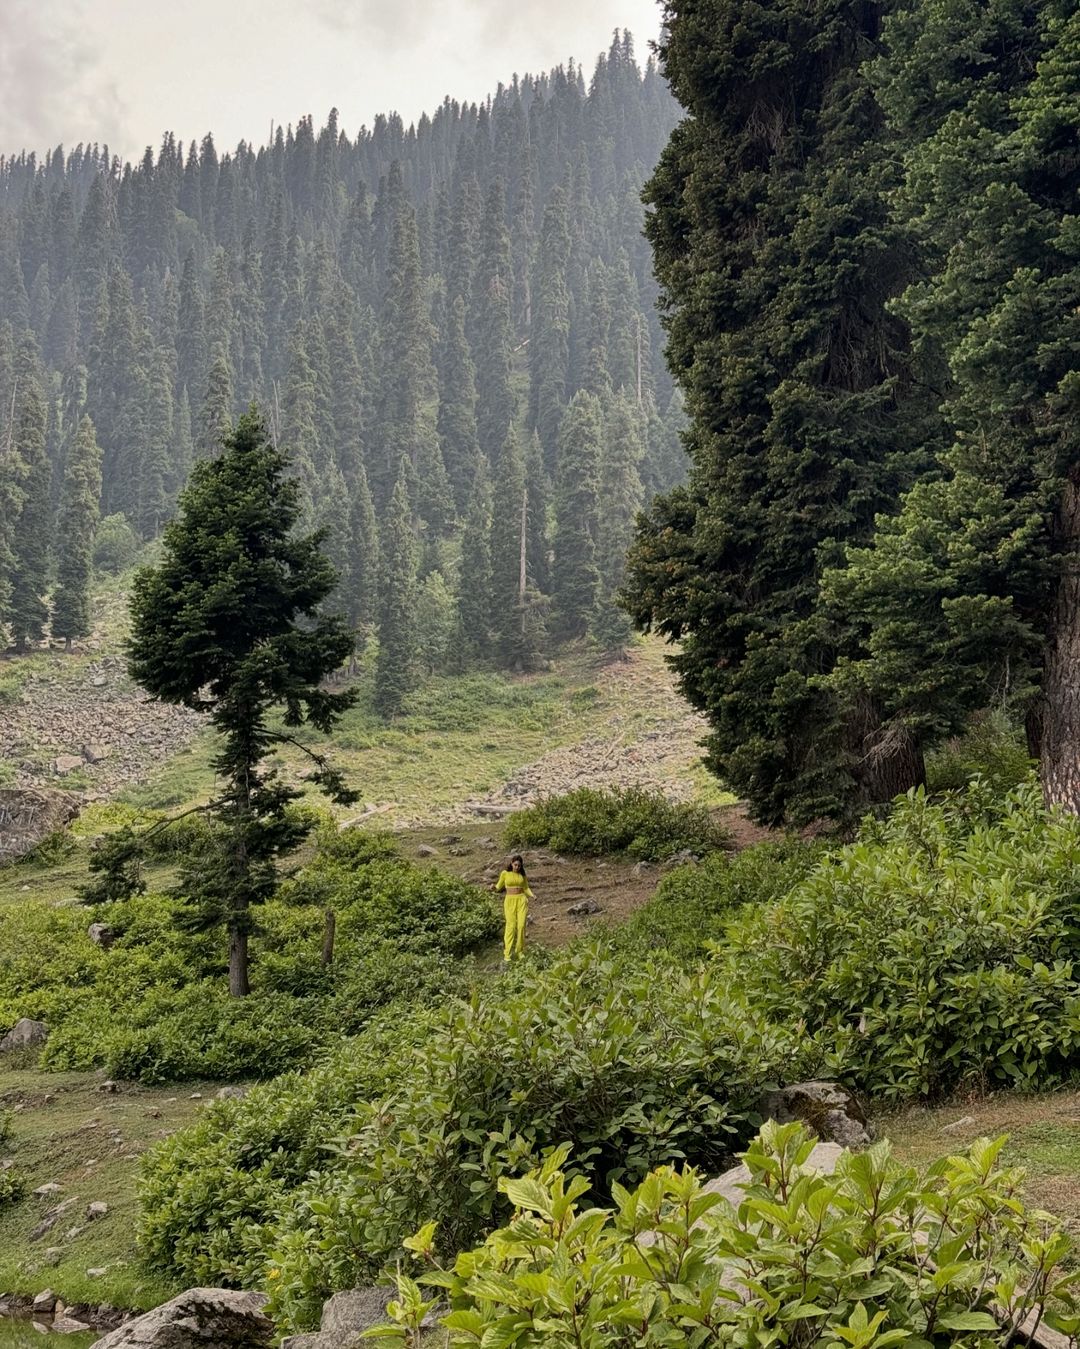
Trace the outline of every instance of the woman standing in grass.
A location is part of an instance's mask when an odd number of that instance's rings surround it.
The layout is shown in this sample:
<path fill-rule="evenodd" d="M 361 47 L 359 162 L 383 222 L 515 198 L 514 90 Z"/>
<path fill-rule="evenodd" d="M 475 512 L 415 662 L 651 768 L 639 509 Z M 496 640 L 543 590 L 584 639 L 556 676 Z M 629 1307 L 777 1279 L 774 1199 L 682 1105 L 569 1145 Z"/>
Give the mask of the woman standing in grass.
<path fill-rule="evenodd" d="M 526 875 L 522 857 L 516 854 L 510 858 L 509 869 L 501 872 L 494 888 L 498 891 L 505 891 L 504 908 L 505 920 L 504 943 L 504 962 L 522 957 L 528 909 L 528 899 L 533 898 Z"/>

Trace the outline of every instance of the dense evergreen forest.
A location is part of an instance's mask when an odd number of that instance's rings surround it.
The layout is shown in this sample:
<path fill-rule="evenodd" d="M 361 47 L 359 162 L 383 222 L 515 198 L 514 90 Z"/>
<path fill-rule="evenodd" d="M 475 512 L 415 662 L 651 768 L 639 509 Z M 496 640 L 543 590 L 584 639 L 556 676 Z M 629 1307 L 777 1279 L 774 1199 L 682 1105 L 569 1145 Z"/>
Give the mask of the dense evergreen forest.
<path fill-rule="evenodd" d="M 994 709 L 1024 729 L 1048 802 L 1080 814 L 1080 452 L 1077 436 L 1080 254 L 1075 212 L 1080 173 L 1080 13 L 1074 3 L 964 0 L 743 4 L 735 0 L 672 0 L 660 58 L 685 114 L 645 192 L 671 365 L 687 398 L 691 483 L 657 497 L 635 542 L 628 589 L 636 620 L 680 641 L 675 660 L 687 696 L 710 716 L 709 762 L 768 822 L 850 819 L 924 780 L 924 752 Z"/>
<path fill-rule="evenodd" d="M 254 399 L 302 483 L 306 526 L 320 525 L 341 580 L 337 595 L 360 639 L 379 633 L 378 704 L 391 715 L 422 668 L 483 662 L 526 669 L 552 641 L 589 635 L 616 646 L 630 628 L 613 604 L 636 511 L 644 499 L 682 478 L 681 406 L 664 365 L 640 191 L 676 121 L 677 108 L 654 61 L 641 70 L 625 32 L 598 61 L 589 83 L 576 65 L 515 81 L 481 104 L 447 102 L 412 128 L 390 115 L 350 140 L 332 113 L 320 129 L 309 119 L 275 133 L 270 144 L 220 154 L 211 135 L 185 149 L 170 133 L 137 164 L 123 164 L 98 145 L 0 159 L 0 619 L 18 652 L 44 638 L 78 639 L 88 633 L 87 585 L 95 551 L 114 558 L 159 535 L 196 458 L 217 453 L 224 430 Z"/>

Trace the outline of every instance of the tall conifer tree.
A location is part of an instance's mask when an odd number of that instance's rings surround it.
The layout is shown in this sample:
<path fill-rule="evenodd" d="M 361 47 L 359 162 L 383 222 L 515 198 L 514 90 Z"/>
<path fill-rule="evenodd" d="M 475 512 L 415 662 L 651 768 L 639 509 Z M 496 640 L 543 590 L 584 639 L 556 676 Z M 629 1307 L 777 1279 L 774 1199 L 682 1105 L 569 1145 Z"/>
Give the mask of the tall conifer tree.
<path fill-rule="evenodd" d="M 417 555 L 412 512 L 407 489 L 407 473 L 403 464 L 392 494 L 387 515 L 381 531 L 381 558 L 379 596 L 378 653 L 376 662 L 374 704 L 381 717 L 391 718 L 399 714 L 415 679 Z"/>
<path fill-rule="evenodd" d="M 64 640 L 70 649 L 72 640 L 88 636 L 91 630 L 90 607 L 90 589 L 94 541 L 99 515 L 102 455 L 91 420 L 84 414 L 68 454 L 65 466 L 58 532 L 57 559 L 57 586 L 52 605 L 51 636 Z"/>

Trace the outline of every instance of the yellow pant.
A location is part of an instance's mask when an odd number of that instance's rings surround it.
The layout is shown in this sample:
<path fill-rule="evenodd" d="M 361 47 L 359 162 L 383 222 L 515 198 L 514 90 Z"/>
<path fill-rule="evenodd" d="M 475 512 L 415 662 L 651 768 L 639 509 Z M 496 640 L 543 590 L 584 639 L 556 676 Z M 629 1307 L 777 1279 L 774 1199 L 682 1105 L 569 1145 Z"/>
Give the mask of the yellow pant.
<path fill-rule="evenodd" d="M 504 938 L 504 961 L 522 958 L 528 906 L 526 897 L 522 894 L 513 894 L 507 893 L 504 900 L 505 927 Z"/>

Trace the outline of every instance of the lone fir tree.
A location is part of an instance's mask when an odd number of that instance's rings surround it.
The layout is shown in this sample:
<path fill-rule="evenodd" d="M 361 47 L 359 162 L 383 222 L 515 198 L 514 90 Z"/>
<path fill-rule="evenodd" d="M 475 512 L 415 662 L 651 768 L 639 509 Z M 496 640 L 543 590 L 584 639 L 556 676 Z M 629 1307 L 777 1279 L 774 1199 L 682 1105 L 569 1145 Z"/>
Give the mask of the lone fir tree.
<path fill-rule="evenodd" d="M 53 638 L 63 638 L 69 650 L 73 639 L 88 636 L 91 629 L 89 588 L 92 569 L 93 545 L 99 517 L 102 455 L 91 419 L 83 415 L 65 470 L 60 515 L 60 534 L 57 565 L 57 586 L 53 601 L 51 629 Z"/>
<path fill-rule="evenodd" d="M 323 553 L 321 533 L 299 535 L 294 531 L 300 514 L 299 487 L 287 474 L 287 456 L 270 443 L 262 418 L 253 407 L 226 437 L 220 458 L 199 460 L 181 497 L 178 517 L 165 529 L 162 561 L 138 573 L 131 601 L 130 674 L 152 697 L 207 713 L 221 740 L 214 766 L 227 788 L 209 808 L 217 823 L 213 845 L 183 870 L 185 896 L 203 926 L 223 924 L 228 930 L 230 994 L 241 997 L 249 993 L 248 944 L 255 909 L 276 892 L 276 859 L 296 847 L 312 827 L 285 809 L 299 794 L 279 781 L 263 762 L 273 746 L 297 741 L 267 724 L 272 711 L 280 708 L 286 729 L 308 724 L 325 734 L 354 699 L 353 691 L 327 692 L 321 681 L 348 659 L 353 641 L 344 618 L 322 614 L 321 605 L 337 584 L 333 568 Z M 338 775 L 308 750 L 316 765 L 311 778 L 336 801 L 353 799 Z"/>

